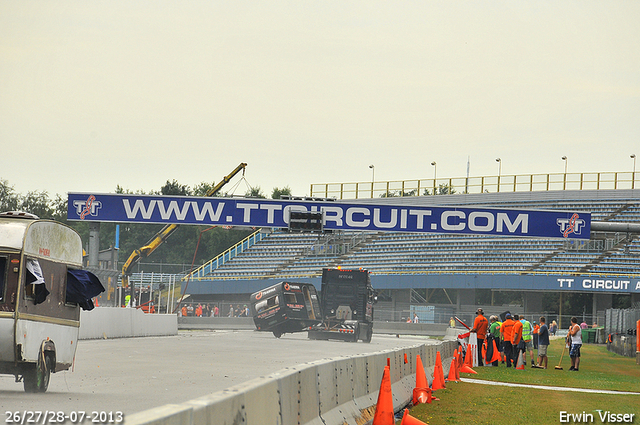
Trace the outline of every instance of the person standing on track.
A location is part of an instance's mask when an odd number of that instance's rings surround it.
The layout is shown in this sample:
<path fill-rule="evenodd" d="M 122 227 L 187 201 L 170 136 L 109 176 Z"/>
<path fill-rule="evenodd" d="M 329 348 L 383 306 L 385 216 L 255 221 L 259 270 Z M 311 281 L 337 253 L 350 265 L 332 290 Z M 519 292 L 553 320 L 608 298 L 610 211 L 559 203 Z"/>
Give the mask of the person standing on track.
<path fill-rule="evenodd" d="M 538 322 L 534 321 L 533 324 L 533 339 L 534 349 L 538 349 L 538 344 L 539 330 L 540 326 Z"/>
<path fill-rule="evenodd" d="M 478 360 L 478 365 L 483 367 L 482 353 L 481 348 L 485 340 L 488 326 L 488 321 L 483 315 L 483 308 L 478 308 L 476 312 L 476 316 L 473 327 L 470 331 L 477 333 Z"/>
<path fill-rule="evenodd" d="M 513 349 L 512 344 L 513 330 L 514 322 L 510 313 L 506 313 L 505 320 L 500 327 L 500 331 L 502 335 L 503 345 L 503 350 L 507 367 L 507 368 L 511 368 L 512 358 L 512 353 Z"/>
<path fill-rule="evenodd" d="M 580 326 L 576 317 L 571 317 L 571 325 L 569 330 L 569 334 L 571 338 L 571 342 L 569 354 L 570 355 L 571 363 L 570 371 L 578 371 L 580 362 L 580 349 L 582 345 L 582 340 L 581 336 L 582 330 Z"/>
<path fill-rule="evenodd" d="M 512 356 L 514 363 L 514 367 L 518 367 L 518 359 L 521 351 L 525 351 L 526 347 L 522 347 L 520 343 L 522 340 L 523 328 L 523 324 L 519 319 L 519 315 L 514 315 L 513 335 L 511 340 L 512 346 Z M 526 362 L 526 357 L 524 357 L 524 358 Z"/>
<path fill-rule="evenodd" d="M 549 344 L 549 331 L 547 326 L 545 317 L 540 317 L 539 319 L 540 325 L 538 335 L 538 352 L 537 367 L 540 368 L 546 369 L 548 360 L 547 353 L 547 348 Z"/>
<path fill-rule="evenodd" d="M 526 365 L 527 354 L 526 351 L 528 351 L 530 356 L 531 362 L 531 367 L 534 367 L 535 362 L 533 348 L 534 350 L 533 343 L 533 327 L 529 321 L 524 318 L 524 315 L 520 320 L 523 325 L 523 334 L 522 338 L 525 344 L 524 363 Z"/>
<path fill-rule="evenodd" d="M 500 330 L 501 326 L 497 316 L 493 315 L 490 318 L 490 326 L 489 331 L 487 335 L 487 342 L 488 346 L 494 342 L 498 351 L 501 351 Z M 497 360 L 492 363 L 492 366 L 497 367 L 499 364 L 499 360 Z"/>

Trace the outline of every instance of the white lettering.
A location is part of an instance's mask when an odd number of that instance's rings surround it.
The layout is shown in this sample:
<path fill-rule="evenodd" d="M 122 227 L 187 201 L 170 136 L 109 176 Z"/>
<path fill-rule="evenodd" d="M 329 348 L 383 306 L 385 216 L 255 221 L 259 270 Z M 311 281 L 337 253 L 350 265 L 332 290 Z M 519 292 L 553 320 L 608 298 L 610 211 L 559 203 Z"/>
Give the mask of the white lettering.
<path fill-rule="evenodd" d="M 336 223 L 336 226 L 341 227 L 343 224 L 343 209 L 339 207 L 322 207 L 322 209 L 325 213 L 324 220 L 325 218 L 325 225 L 328 221 L 332 221 Z M 334 215 L 330 215 L 329 213 L 334 213 Z"/>
<path fill-rule="evenodd" d="M 496 225 L 497 232 L 503 232 L 503 224 L 506 225 L 507 229 L 509 233 L 515 233 L 518 227 L 521 226 L 521 233 L 528 233 L 528 214 L 518 214 L 513 224 L 506 213 L 497 213 L 497 227 Z"/>
<path fill-rule="evenodd" d="M 267 223 L 269 224 L 273 224 L 274 222 L 274 211 L 278 210 L 282 210 L 282 205 L 272 204 L 262 204 L 261 203 L 260 208 L 261 209 L 267 210 Z"/>
<path fill-rule="evenodd" d="M 170 219 L 172 214 L 175 213 L 176 219 L 181 221 L 184 220 L 189 209 L 191 202 L 188 201 L 184 203 L 181 210 L 179 209 L 177 201 L 170 201 L 169 206 L 165 211 L 164 202 L 161 200 L 157 202 L 160 213 L 163 220 L 166 220 Z"/>
<path fill-rule="evenodd" d="M 560 420 L 559 418 L 560 423 L 567 423 L 569 422 L 567 412 L 565 411 L 560 411 Z"/>
<path fill-rule="evenodd" d="M 561 288 L 562 288 L 564 283 L 567 283 L 567 287 L 570 288 L 572 287 L 572 282 L 573 284 L 574 279 L 562 278 L 558 278 L 557 281 L 558 281 Z M 584 286 L 584 281 L 583 284 Z"/>
<path fill-rule="evenodd" d="M 204 202 L 202 212 L 200 210 L 197 202 L 192 202 L 192 208 L 194 212 L 195 219 L 198 221 L 204 221 L 205 215 L 209 214 L 210 221 L 217 222 L 220 218 L 224 206 L 224 202 L 220 202 L 217 206 L 215 213 L 211 202 Z"/>
<path fill-rule="evenodd" d="M 353 207 L 347 209 L 346 215 L 346 219 L 345 219 L 347 226 L 358 227 L 367 227 L 370 223 L 370 219 L 364 219 L 361 221 L 355 221 L 353 216 L 356 214 L 361 214 L 365 216 L 365 217 L 370 215 L 370 211 L 366 208 L 360 207 Z"/>
<path fill-rule="evenodd" d="M 130 206 L 128 199 L 123 199 L 123 203 L 127 217 L 127 218 L 131 219 L 135 218 L 140 210 L 143 219 L 150 219 L 152 215 L 157 201 L 153 200 L 150 201 L 147 209 L 145 209 L 143 200 L 138 198 L 134 204 L 133 209 Z"/>
<path fill-rule="evenodd" d="M 396 226 L 397 220 L 397 209 L 391 209 L 391 213 L 390 222 L 385 223 L 380 220 L 380 208 L 374 208 L 373 212 L 373 218 L 374 226 L 381 228 L 392 228 Z"/>
<path fill-rule="evenodd" d="M 407 227 L 407 211 L 406 209 L 402 209 L 401 211 L 400 226 L 401 229 L 406 229 Z"/>
<path fill-rule="evenodd" d="M 640 282 L 639 280 L 636 284 L 635 290 L 637 291 L 640 290 Z"/>
<path fill-rule="evenodd" d="M 250 223 L 251 217 L 251 210 L 255 209 L 259 209 L 259 204 L 239 203 L 238 202 L 237 207 L 244 210 L 243 221 L 245 223 Z"/>
<path fill-rule="evenodd" d="M 442 213 L 441 220 L 441 226 L 443 230 L 447 230 L 454 231 L 464 230 L 465 226 L 464 222 L 457 224 L 449 224 L 448 220 L 450 216 L 451 217 L 457 217 L 464 220 L 466 216 L 464 212 L 460 211 L 446 211 Z"/>
<path fill-rule="evenodd" d="M 469 214 L 469 218 L 468 227 L 471 230 L 481 232 L 488 232 L 493 230 L 494 226 L 494 217 L 492 213 L 488 212 L 482 212 L 476 211 Z M 481 225 L 476 222 L 478 218 L 486 219 L 487 221 L 486 225 Z"/>
<path fill-rule="evenodd" d="M 427 216 L 431 216 L 432 212 L 431 210 L 411 210 L 413 209 L 409 210 L 409 215 L 415 215 L 417 220 L 416 229 L 420 230 L 424 228 L 424 217 Z"/>

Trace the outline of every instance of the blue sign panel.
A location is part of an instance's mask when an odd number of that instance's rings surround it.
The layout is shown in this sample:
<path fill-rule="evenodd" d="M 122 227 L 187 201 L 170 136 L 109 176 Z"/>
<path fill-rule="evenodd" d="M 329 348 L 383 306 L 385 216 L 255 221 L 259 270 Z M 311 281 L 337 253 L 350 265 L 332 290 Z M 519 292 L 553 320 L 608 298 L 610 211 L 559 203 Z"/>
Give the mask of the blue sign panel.
<path fill-rule="evenodd" d="M 287 228 L 290 211 L 322 212 L 324 216 L 324 229 L 339 230 L 359 230 L 401 232 L 445 233 L 529 237 L 589 239 L 590 235 L 591 216 L 587 213 L 574 211 L 553 211 L 496 209 L 486 208 L 434 207 L 362 204 L 245 198 L 222 198 L 155 196 L 123 194 L 94 194 L 70 193 L 68 197 L 68 220 L 92 221 L 211 225 Z"/>

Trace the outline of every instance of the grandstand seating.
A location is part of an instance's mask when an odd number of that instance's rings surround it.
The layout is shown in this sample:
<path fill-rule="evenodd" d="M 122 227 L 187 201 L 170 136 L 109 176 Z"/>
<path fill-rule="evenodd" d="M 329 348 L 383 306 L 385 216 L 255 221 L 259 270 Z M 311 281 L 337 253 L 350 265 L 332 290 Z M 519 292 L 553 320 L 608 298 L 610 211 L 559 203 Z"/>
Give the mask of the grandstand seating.
<path fill-rule="evenodd" d="M 375 274 L 418 273 L 475 273 L 482 272 L 516 274 L 546 273 L 619 274 L 623 275 L 636 274 L 640 271 L 640 239 L 627 240 L 625 234 L 606 245 L 603 241 L 596 250 L 593 245 L 555 239 L 548 239 L 418 233 L 376 233 L 358 232 L 357 238 L 351 233 L 327 235 L 289 233 L 282 230 L 269 234 L 260 241 L 210 273 L 205 279 L 247 279 L 267 277 L 283 278 L 319 275 L 324 266 L 364 267 Z M 570 199 L 555 200 L 533 194 L 527 200 L 515 199 L 509 194 L 486 206 L 502 208 L 550 209 L 586 211 L 592 213 L 592 221 L 640 222 L 640 202 L 637 198 L 619 199 L 615 196 L 603 196 L 616 191 L 600 191 L 597 196 L 585 191 Z"/>

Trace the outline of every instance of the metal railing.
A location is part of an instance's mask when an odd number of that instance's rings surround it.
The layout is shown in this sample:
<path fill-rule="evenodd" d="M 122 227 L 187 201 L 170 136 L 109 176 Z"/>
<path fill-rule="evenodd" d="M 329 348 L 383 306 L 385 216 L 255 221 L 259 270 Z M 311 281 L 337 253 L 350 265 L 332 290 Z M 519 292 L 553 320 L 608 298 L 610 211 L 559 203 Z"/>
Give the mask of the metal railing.
<path fill-rule="evenodd" d="M 188 279 L 191 275 L 191 279 L 195 279 L 204 277 L 212 272 L 216 269 L 246 250 L 264 238 L 264 233 L 262 233 L 262 229 L 258 229 L 258 230 L 217 256 L 211 260 L 205 263 L 183 278 L 183 280 Z"/>
<path fill-rule="evenodd" d="M 516 271 L 512 270 L 502 270 L 498 269 L 490 270 L 436 270 L 427 269 L 423 270 L 416 270 L 404 271 L 400 270 L 370 271 L 372 275 L 388 276 L 405 275 L 524 275 L 531 276 L 535 275 L 546 276 L 565 276 L 588 277 L 627 278 L 640 279 L 640 272 L 636 273 L 617 273 L 588 271 L 584 272 L 574 271 L 540 271 L 520 270 Z M 240 272 L 231 276 L 216 276 L 214 280 L 240 280 L 249 278 L 252 279 L 270 279 L 285 276 L 293 275 L 293 273 L 278 273 L 248 274 Z M 322 271 L 311 271 L 307 273 L 295 273 L 295 278 L 310 278 L 322 276 Z M 211 280 L 211 277 L 206 276 L 204 277 L 192 277 L 191 280 L 201 281 Z"/>
<path fill-rule="evenodd" d="M 630 172 L 596 172 L 594 173 L 562 173 L 507 175 L 472 177 L 426 179 L 391 181 L 311 184 L 310 191 L 310 197 L 323 197 L 341 199 L 412 196 L 425 196 L 445 194 L 513 192 L 564 190 L 586 190 L 631 189 L 640 188 L 640 173 Z"/>

